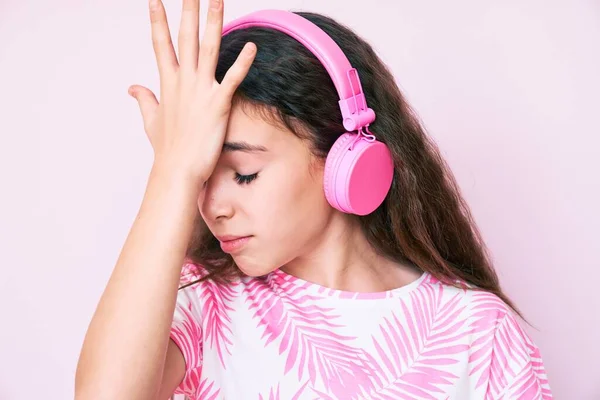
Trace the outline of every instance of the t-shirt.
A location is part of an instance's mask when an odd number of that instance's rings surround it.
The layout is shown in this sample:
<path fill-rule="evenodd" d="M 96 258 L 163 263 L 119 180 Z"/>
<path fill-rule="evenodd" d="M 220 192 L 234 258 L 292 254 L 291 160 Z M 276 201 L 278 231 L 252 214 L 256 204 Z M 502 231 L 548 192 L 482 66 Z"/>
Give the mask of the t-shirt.
<path fill-rule="evenodd" d="M 264 400 L 345 399 L 551 399 L 552 395 L 539 350 L 520 325 L 511 309 L 498 296 L 463 285 L 459 288 L 443 283 L 426 272 L 416 280 L 400 288 L 374 293 L 351 292 L 331 289 L 297 278 L 278 269 L 263 277 L 243 277 L 230 284 L 219 284 L 209 280 L 194 284 L 179 291 L 170 337 L 182 351 L 186 364 L 185 375 L 175 394 L 185 394 L 191 399 Z M 183 267 L 182 284 L 196 280 L 191 263 Z"/>

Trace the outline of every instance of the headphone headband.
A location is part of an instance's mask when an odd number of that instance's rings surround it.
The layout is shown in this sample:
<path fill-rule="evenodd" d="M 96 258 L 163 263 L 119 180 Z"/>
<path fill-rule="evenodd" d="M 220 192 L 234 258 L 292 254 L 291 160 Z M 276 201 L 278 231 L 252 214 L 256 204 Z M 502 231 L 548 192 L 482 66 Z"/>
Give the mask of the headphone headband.
<path fill-rule="evenodd" d="M 343 119 L 344 128 L 348 131 L 352 131 L 367 126 L 375 120 L 375 112 L 368 107 L 360 81 L 357 70 L 351 66 L 350 62 L 335 41 L 320 28 L 309 20 L 289 11 L 279 10 L 260 10 L 234 20 L 225 25 L 223 29 L 223 36 L 235 30 L 253 27 L 262 27 L 274 29 L 285 33 L 300 42 L 319 59 L 331 77 L 339 96 L 339 104 Z"/>

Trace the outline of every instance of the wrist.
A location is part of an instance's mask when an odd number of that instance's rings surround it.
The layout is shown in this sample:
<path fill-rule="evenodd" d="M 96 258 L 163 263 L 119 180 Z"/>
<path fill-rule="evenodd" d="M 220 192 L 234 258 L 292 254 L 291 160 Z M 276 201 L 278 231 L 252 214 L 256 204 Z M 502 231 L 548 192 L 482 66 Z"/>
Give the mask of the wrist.
<path fill-rule="evenodd" d="M 149 175 L 148 184 L 154 186 L 158 185 L 166 190 L 178 192 L 183 191 L 197 197 L 203 185 L 204 179 L 193 174 L 187 173 L 183 170 L 170 168 L 166 168 L 158 164 L 154 164 Z"/>
<path fill-rule="evenodd" d="M 201 188 L 203 183 L 209 178 L 203 174 L 194 173 L 182 167 L 173 166 L 168 163 L 155 161 L 152 166 L 150 174 L 150 179 L 165 180 L 178 184 L 186 185 L 198 188 Z"/>

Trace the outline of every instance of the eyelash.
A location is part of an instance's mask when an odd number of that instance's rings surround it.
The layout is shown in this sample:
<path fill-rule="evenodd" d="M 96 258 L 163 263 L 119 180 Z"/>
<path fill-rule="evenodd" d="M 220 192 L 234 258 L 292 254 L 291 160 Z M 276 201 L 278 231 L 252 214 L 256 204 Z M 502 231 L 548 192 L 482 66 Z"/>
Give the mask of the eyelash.
<path fill-rule="evenodd" d="M 235 175 L 235 179 L 239 185 L 248 184 L 250 183 L 257 178 L 258 174 L 259 173 L 257 173 L 250 175 L 241 175 L 237 173 Z"/>

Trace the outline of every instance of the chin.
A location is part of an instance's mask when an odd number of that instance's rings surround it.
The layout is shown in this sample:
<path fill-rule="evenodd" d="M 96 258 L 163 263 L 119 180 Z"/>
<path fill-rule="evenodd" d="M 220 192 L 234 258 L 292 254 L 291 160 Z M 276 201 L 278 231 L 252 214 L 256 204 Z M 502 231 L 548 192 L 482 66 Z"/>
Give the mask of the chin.
<path fill-rule="evenodd" d="M 233 257 L 236 264 L 240 271 L 244 274 L 250 277 L 258 277 L 266 275 L 278 268 L 277 266 L 271 266 L 271 263 L 255 259 L 250 259 L 243 256 L 238 257 Z"/>

